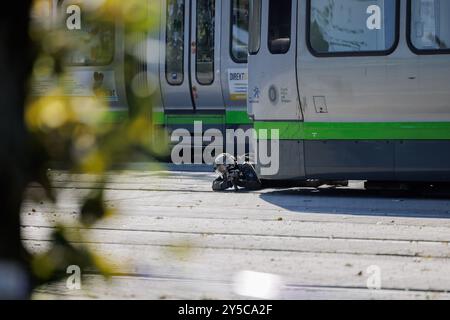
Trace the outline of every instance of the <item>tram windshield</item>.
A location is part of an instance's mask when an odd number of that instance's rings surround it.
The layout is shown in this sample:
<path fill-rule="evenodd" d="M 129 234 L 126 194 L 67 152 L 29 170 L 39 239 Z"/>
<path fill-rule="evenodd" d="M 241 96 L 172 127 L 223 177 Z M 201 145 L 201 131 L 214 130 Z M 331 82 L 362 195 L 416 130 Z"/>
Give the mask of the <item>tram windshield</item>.
<path fill-rule="evenodd" d="M 102 24 L 92 20 L 91 18 L 84 14 L 83 6 L 79 4 L 72 4 L 68 1 L 61 5 L 62 14 L 64 27 L 71 42 L 71 51 L 67 53 L 66 63 L 70 65 L 87 66 L 107 65 L 112 63 L 114 57 L 115 37 L 115 29 L 113 25 Z"/>
<path fill-rule="evenodd" d="M 114 29 L 111 27 L 106 27 L 93 23 L 88 26 L 86 25 L 83 30 L 77 31 L 76 32 L 70 31 L 71 36 L 78 45 L 74 47 L 73 51 L 68 54 L 67 59 L 67 63 L 71 65 L 81 65 L 85 66 L 106 65 L 112 62 L 114 53 Z"/>

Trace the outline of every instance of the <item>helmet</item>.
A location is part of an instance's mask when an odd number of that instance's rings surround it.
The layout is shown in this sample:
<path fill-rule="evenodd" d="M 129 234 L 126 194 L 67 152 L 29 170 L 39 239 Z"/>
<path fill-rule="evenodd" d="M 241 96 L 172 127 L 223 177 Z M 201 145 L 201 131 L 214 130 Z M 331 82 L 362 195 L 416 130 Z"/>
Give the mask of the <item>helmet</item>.
<path fill-rule="evenodd" d="M 226 173 L 228 168 L 232 166 L 236 165 L 236 160 L 231 154 L 225 153 L 221 153 L 223 154 L 218 155 L 215 160 L 214 163 L 214 169 L 217 173 L 222 174 Z"/>

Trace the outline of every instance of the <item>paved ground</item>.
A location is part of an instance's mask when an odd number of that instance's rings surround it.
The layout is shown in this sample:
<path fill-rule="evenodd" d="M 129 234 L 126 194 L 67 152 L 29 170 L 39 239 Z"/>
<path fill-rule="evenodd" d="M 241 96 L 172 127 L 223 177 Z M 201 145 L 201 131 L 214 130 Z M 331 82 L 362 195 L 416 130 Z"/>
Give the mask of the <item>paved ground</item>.
<path fill-rule="evenodd" d="M 284 299 L 449 299 L 450 281 L 450 197 L 416 197 L 405 194 L 380 194 L 362 190 L 362 183 L 354 183 L 348 188 L 269 190 L 249 193 L 241 192 L 212 193 L 210 187 L 213 175 L 205 170 L 188 172 L 132 172 L 112 174 L 107 194 L 108 204 L 120 213 L 82 232 L 88 234 L 88 244 L 107 259 L 114 268 L 116 274 L 110 282 L 95 274 L 85 275 L 82 291 L 69 291 L 63 282 L 41 288 L 35 292 L 35 299 L 119 298 L 124 299 L 245 299 L 236 288 L 236 276 L 245 270 L 278 276 L 271 292 Z M 47 247 L 52 226 L 56 221 L 72 222 L 76 217 L 77 203 L 92 186 L 92 176 L 73 176 L 60 172 L 53 175 L 61 198 L 57 205 L 27 201 L 23 211 L 23 240 L 32 251 L 41 251 Z M 367 290 L 370 266 L 376 266 L 381 272 L 381 290 Z"/>

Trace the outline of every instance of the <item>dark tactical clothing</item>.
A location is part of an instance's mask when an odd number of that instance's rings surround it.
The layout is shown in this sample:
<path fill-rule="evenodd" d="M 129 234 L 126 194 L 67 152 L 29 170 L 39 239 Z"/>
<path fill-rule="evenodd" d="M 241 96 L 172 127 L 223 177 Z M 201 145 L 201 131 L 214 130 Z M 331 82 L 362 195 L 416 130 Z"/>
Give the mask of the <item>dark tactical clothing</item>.
<path fill-rule="evenodd" d="M 234 187 L 234 185 L 249 190 L 258 190 L 262 188 L 262 184 L 257 175 L 255 170 L 252 165 L 248 163 L 238 164 L 230 167 L 227 173 L 220 177 L 215 180 L 212 187 L 214 191 L 223 191 Z"/>

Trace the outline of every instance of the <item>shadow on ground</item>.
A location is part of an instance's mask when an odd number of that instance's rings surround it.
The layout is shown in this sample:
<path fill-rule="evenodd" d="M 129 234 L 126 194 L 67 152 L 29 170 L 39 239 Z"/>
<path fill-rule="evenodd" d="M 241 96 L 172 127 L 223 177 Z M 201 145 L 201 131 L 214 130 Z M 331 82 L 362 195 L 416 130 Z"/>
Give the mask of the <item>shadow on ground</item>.
<path fill-rule="evenodd" d="M 307 188 L 293 188 L 289 189 L 268 190 L 260 195 L 261 199 L 267 202 L 289 211 L 299 213 L 334 214 L 369 216 L 381 216 L 404 217 L 437 218 L 450 219 L 450 190 L 426 190 L 421 192 L 403 191 L 372 191 L 363 189 L 341 188 L 321 188 L 317 189 Z"/>

